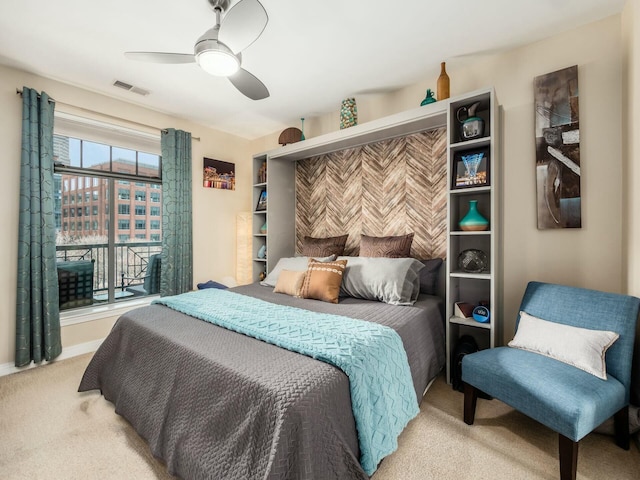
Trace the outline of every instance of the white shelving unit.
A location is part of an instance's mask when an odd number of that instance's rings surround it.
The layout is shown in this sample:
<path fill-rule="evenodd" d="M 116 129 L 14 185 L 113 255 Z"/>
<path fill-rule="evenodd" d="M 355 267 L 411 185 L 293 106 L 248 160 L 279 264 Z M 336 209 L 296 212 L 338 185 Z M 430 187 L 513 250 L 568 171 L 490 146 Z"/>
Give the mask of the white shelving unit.
<path fill-rule="evenodd" d="M 261 273 L 269 272 L 280 257 L 292 256 L 295 248 L 295 163 L 271 158 L 268 154 L 264 153 L 253 156 L 253 169 L 254 179 L 257 183 L 253 184 L 253 223 L 252 227 L 253 237 L 253 281 L 259 281 Z M 267 210 L 255 210 L 262 190 L 267 191 Z M 259 171 L 265 162 L 267 170 L 266 182 L 260 182 Z M 258 253 L 263 245 L 266 249 L 266 258 L 258 258 Z M 267 222 L 267 233 L 261 233 L 261 227 Z"/>
<path fill-rule="evenodd" d="M 447 380 L 451 381 L 453 369 L 452 356 L 459 338 L 463 335 L 472 335 L 481 349 L 496 347 L 501 336 L 501 264 L 500 259 L 501 233 L 500 194 L 501 176 L 499 148 L 499 108 L 493 88 L 455 98 L 449 102 L 448 117 L 448 215 L 446 323 Z M 480 150 L 486 151 L 488 185 L 473 187 L 455 188 L 454 183 L 455 166 L 460 155 Z M 484 120 L 484 136 L 471 140 L 463 140 L 456 114 L 460 107 L 471 105 L 476 102 L 480 102 L 476 115 Z M 458 267 L 458 256 L 465 249 L 479 249 L 488 256 L 488 267 L 480 273 L 468 273 Z M 477 305 L 481 302 L 487 302 L 490 313 L 489 323 L 482 323 L 470 318 L 454 316 L 454 307 L 457 301 Z M 468 212 L 470 200 L 478 200 L 478 211 L 490 222 L 486 231 L 462 231 L 458 223 Z"/>
<path fill-rule="evenodd" d="M 253 199 L 255 207 L 262 187 L 267 189 L 267 212 L 254 212 L 253 232 L 254 262 L 254 279 L 257 280 L 262 271 L 270 272 L 279 258 L 295 255 L 295 161 L 444 126 L 448 127 L 448 173 L 451 180 L 453 158 L 457 153 L 477 148 L 488 148 L 490 163 L 490 185 L 459 190 L 450 188 L 448 192 L 448 247 L 446 267 L 446 332 L 447 378 L 450 379 L 452 351 L 458 338 L 468 332 L 476 338 L 481 348 L 494 347 L 498 340 L 501 315 L 500 308 L 502 300 L 499 293 L 500 251 L 498 246 L 499 236 L 499 198 L 498 105 L 493 89 L 486 89 L 437 102 L 352 127 L 285 146 L 253 156 L 254 178 L 258 179 L 258 172 L 263 162 L 267 162 L 267 185 L 256 183 L 253 188 Z M 469 105 L 477 101 L 482 102 L 476 114 L 485 120 L 485 137 L 462 142 L 455 114 L 459 107 Z M 466 248 L 478 248 L 486 252 L 490 260 L 489 270 L 475 275 L 457 270 L 457 255 Z M 453 304 L 458 301 L 477 302 L 483 300 L 489 301 L 492 318 L 490 323 L 484 324 L 471 320 L 453 316 Z M 481 232 L 462 232 L 456 224 L 466 213 L 469 199 L 478 199 L 480 211 L 490 220 L 490 230 Z M 266 261 L 255 258 L 261 245 L 266 245 L 267 255 Z M 262 236 L 259 231 L 266 218 L 267 234 Z"/>

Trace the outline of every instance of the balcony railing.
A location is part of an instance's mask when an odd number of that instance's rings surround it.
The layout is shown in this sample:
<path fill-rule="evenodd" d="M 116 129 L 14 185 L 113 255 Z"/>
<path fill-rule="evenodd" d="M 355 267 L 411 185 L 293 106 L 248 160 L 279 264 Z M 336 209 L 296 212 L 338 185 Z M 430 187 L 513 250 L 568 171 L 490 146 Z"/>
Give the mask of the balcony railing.
<path fill-rule="evenodd" d="M 85 301 L 79 304 L 71 302 L 65 306 L 63 299 L 62 282 L 59 269 L 59 280 L 61 296 L 61 310 L 96 303 L 102 303 L 108 301 L 109 280 L 108 279 L 109 263 L 107 243 L 56 245 L 58 265 L 71 265 L 75 262 L 89 261 L 93 262 L 93 276 L 90 291 L 91 297 L 85 295 Z M 115 244 L 115 275 L 114 280 L 115 300 L 120 300 L 140 293 L 131 293 L 137 289 L 128 290 L 128 287 L 142 286 L 148 273 L 150 256 L 161 252 L 161 242 L 122 242 Z"/>

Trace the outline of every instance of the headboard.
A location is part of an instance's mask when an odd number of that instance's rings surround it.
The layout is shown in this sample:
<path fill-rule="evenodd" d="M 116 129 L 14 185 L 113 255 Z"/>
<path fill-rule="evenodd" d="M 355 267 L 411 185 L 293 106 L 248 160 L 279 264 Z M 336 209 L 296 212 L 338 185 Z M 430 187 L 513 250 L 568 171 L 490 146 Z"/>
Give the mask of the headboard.
<path fill-rule="evenodd" d="M 432 130 L 335 152 L 298 161 L 296 167 L 296 253 L 300 252 L 304 236 L 327 237 L 349 234 L 344 255 L 358 255 L 361 234 L 376 236 L 398 235 L 414 232 L 411 256 L 422 259 L 446 256 L 446 193 L 447 189 L 446 128 Z"/>

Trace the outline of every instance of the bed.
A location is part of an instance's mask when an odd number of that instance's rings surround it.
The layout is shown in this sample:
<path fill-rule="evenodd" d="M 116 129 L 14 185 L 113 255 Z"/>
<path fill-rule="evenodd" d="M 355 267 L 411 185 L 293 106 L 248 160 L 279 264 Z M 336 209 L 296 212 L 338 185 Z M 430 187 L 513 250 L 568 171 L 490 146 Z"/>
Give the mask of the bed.
<path fill-rule="evenodd" d="M 169 472 L 185 479 L 369 479 L 361 465 L 358 436 L 351 404 L 349 379 L 339 368 L 315 359 L 206 322 L 162 305 L 151 305 L 128 312 L 120 318 L 89 364 L 79 387 L 80 391 L 99 389 L 104 396 L 148 443 L 153 454 L 165 462 Z M 274 288 L 257 283 L 229 290 L 234 293 L 281 305 L 374 322 L 392 328 L 400 337 L 407 355 L 414 392 L 419 403 L 428 384 L 441 370 L 445 362 L 442 300 L 437 296 L 420 294 L 413 306 L 399 306 L 356 298 L 341 298 L 337 304 L 299 298 L 272 292 Z"/>

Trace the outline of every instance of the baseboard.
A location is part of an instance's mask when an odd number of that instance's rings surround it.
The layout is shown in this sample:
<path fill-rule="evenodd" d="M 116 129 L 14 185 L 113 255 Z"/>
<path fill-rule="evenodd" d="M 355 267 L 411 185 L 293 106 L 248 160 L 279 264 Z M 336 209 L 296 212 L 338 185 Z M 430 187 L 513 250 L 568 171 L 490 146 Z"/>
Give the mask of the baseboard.
<path fill-rule="evenodd" d="M 19 372 L 58 361 L 93 352 L 100 346 L 104 339 L 101 339 L 84 343 L 64 348 L 61 354 L 51 362 L 47 362 L 45 361 L 39 364 L 30 363 L 28 366 L 21 367 L 17 367 L 12 363 L 0 364 L 0 377 Z"/>

